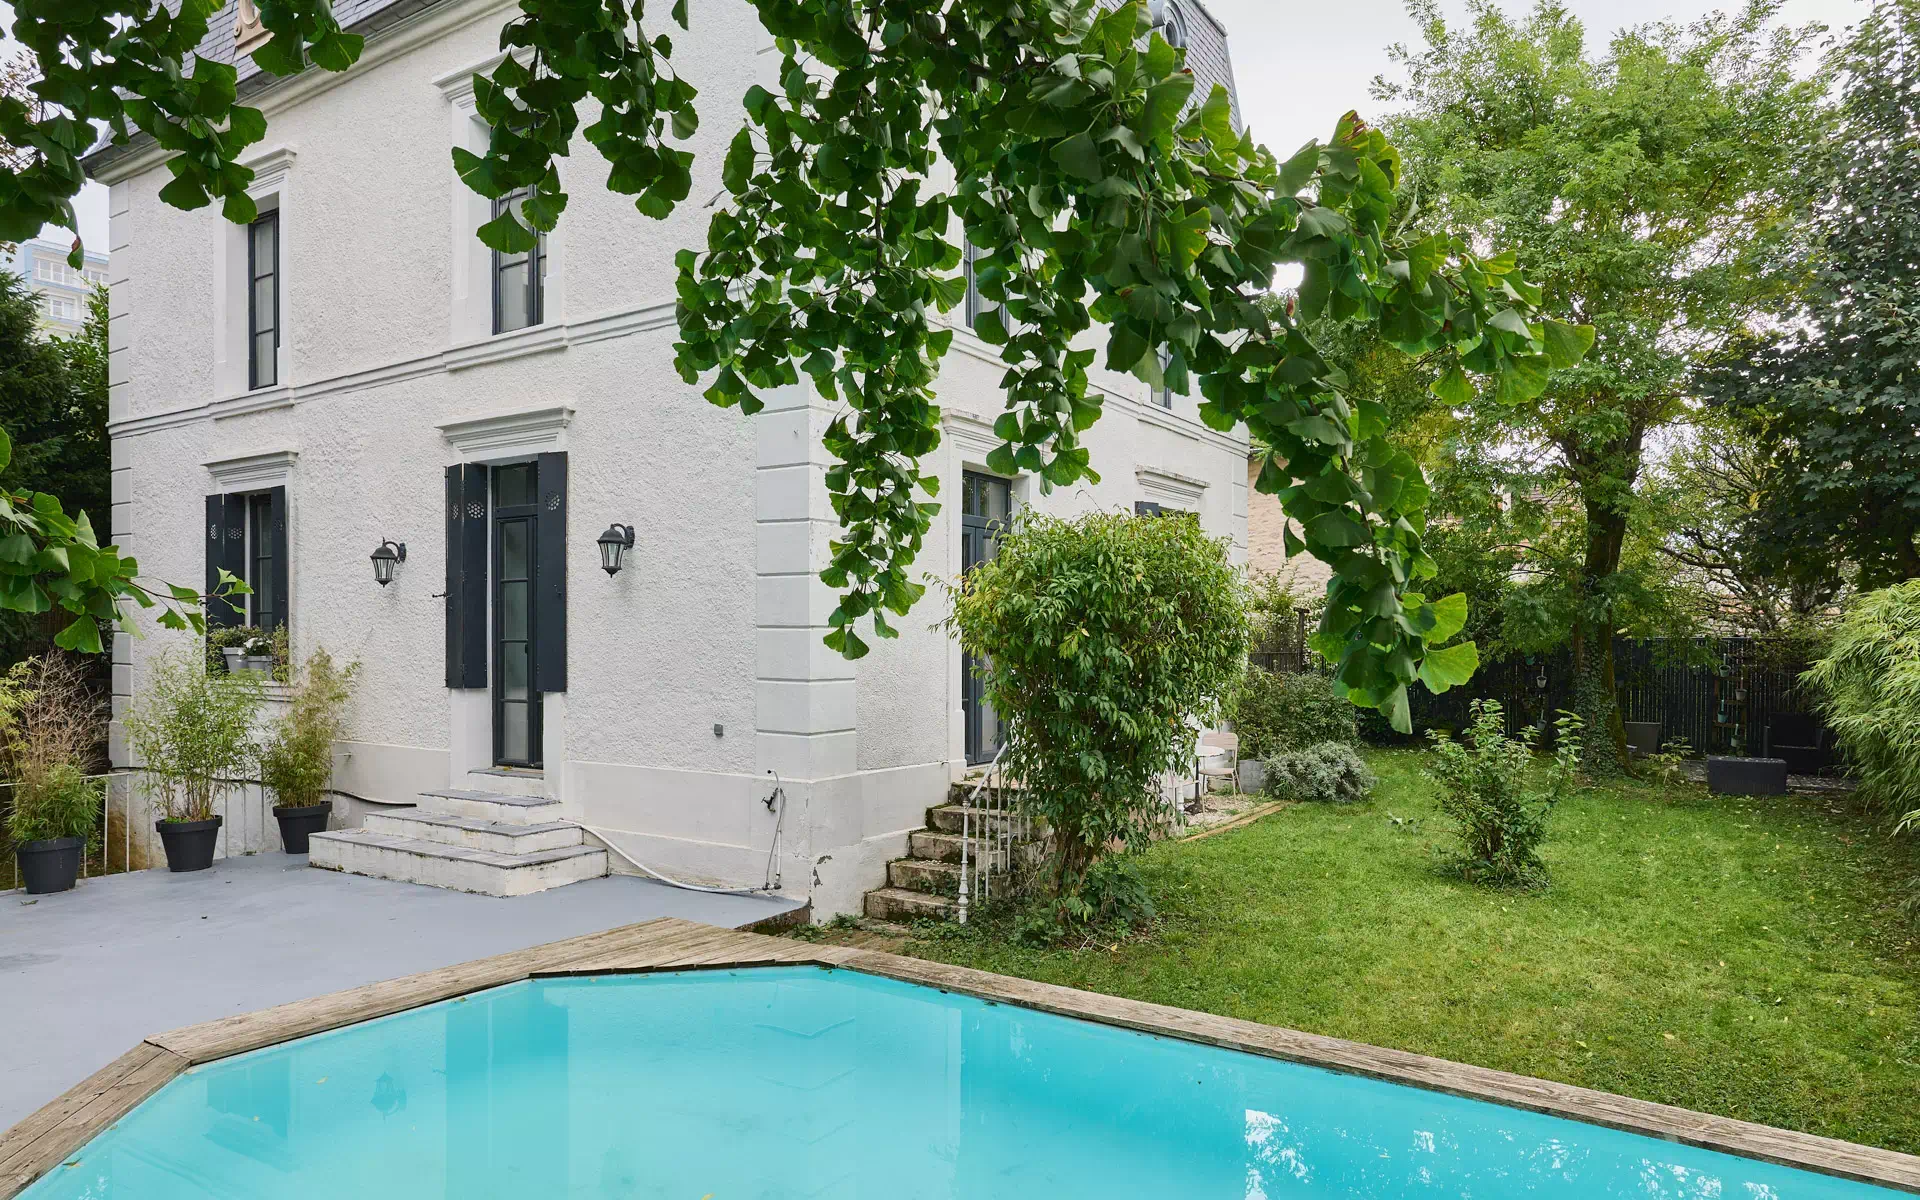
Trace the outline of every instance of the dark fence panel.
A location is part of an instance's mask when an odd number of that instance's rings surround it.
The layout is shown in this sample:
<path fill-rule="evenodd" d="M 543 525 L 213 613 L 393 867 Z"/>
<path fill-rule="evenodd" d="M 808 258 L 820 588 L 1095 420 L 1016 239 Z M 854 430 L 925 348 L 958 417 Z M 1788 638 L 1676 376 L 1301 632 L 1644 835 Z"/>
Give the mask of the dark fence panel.
<path fill-rule="evenodd" d="M 1624 721 L 1660 722 L 1663 743 L 1684 739 L 1696 754 L 1761 755 L 1768 721 L 1777 716 L 1812 715 L 1811 701 L 1797 681 L 1808 664 L 1790 643 L 1758 638 L 1622 639 L 1615 640 L 1617 693 Z M 1416 684 L 1409 699 L 1416 735 L 1434 728 L 1459 729 L 1467 724 L 1472 699 L 1498 699 L 1505 711 L 1509 735 L 1537 727 L 1548 742 L 1557 713 L 1572 703 L 1571 655 L 1563 649 L 1540 654 L 1513 655 L 1483 663 L 1471 684 L 1436 697 Z M 1325 669 L 1323 662 L 1300 647 L 1278 646 L 1255 656 L 1256 663 L 1280 671 Z M 1390 741 L 1382 720 L 1362 723 Z"/>

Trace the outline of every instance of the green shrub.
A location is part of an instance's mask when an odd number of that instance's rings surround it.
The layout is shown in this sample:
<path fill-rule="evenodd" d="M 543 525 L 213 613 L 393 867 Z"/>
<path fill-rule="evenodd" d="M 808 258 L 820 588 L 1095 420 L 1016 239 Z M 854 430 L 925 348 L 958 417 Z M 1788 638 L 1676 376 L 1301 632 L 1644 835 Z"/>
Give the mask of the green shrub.
<path fill-rule="evenodd" d="M 1546 870 L 1536 851 L 1546 835 L 1548 813 L 1577 785 L 1580 719 L 1563 711 L 1558 722 L 1555 754 L 1542 779 L 1536 781 L 1534 743 L 1538 732 L 1529 727 L 1518 739 L 1506 736 L 1502 705 L 1492 700 L 1474 700 L 1471 705 L 1472 717 L 1464 745 L 1440 731 L 1433 732 L 1430 772 L 1443 788 L 1439 808 L 1457 822 L 1462 848 L 1453 865 L 1469 880 L 1507 886 L 1536 886 L 1546 883 Z"/>
<path fill-rule="evenodd" d="M 1001 764 L 1022 785 L 1021 803 L 1030 815 L 1043 819 L 1053 833 L 1052 891 L 1062 917 L 1083 922 L 1101 907 L 1082 895 L 1091 867 L 1113 846 L 1142 847 L 1163 820 L 1156 782 L 1168 770 L 1190 771 L 1194 722 L 1211 722 L 1238 676 L 1246 649 L 1247 625 L 1241 577 L 1229 561 L 1225 543 L 1208 538 L 1191 516 L 1142 517 L 1099 512 L 1075 520 L 1023 515 L 999 541 L 995 557 L 975 568 L 954 591 L 952 626 L 982 662 L 985 697 L 1008 724 Z"/>
<path fill-rule="evenodd" d="M 253 721 L 263 694 L 261 680 L 251 672 L 209 674 L 201 655 L 176 647 L 157 655 L 126 722 L 130 744 L 143 770 L 141 784 L 164 820 L 205 820 L 216 815 L 216 798 L 245 777 L 255 758 Z"/>
<path fill-rule="evenodd" d="M 1377 782 L 1375 776 L 1351 745 L 1328 741 L 1267 759 L 1268 790 L 1276 796 L 1301 801 L 1346 804 L 1365 800 Z"/>
<path fill-rule="evenodd" d="M 337 666 L 323 648 L 310 655 L 292 692 L 290 706 L 260 749 L 259 761 L 261 781 L 284 807 L 312 806 L 324 801 L 332 778 L 334 746 L 345 735 L 345 710 L 357 664 Z"/>
<path fill-rule="evenodd" d="M 1859 780 L 1858 797 L 1892 815 L 1903 829 L 1920 823 L 1920 579 L 1856 596 L 1833 634 L 1827 655 L 1801 676 L 1818 694 L 1817 708 L 1833 732 L 1843 756 Z"/>
<path fill-rule="evenodd" d="M 82 768 L 72 764 L 59 764 L 31 784 L 15 786 L 7 824 L 9 841 L 16 846 L 28 842 L 74 837 L 91 841 L 102 809 L 102 798 L 98 781 L 89 779 Z"/>
<path fill-rule="evenodd" d="M 1230 712 L 1239 741 L 1240 758 L 1266 760 L 1274 756 L 1328 741 L 1357 745 L 1356 707 L 1336 689 L 1331 677 L 1313 673 L 1279 673 L 1249 665 L 1236 688 Z"/>
<path fill-rule="evenodd" d="M 102 701 L 90 685 L 85 667 L 78 659 L 56 651 L 17 664 L 0 679 L 0 747 L 4 752 L 7 781 L 6 837 L 12 844 L 69 837 L 92 839 L 101 813 L 101 791 L 88 772 L 99 759 L 105 715 Z"/>

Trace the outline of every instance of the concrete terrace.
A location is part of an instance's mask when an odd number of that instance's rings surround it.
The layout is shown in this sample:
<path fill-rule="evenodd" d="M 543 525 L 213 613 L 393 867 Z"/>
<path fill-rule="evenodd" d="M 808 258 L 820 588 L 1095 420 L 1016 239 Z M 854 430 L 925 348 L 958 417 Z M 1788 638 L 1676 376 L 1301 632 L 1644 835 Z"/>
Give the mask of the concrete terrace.
<path fill-rule="evenodd" d="M 685 891 L 636 877 L 612 876 L 508 900 L 310 869 L 304 856 L 266 854 L 220 860 L 210 871 L 181 875 L 155 870 L 84 881 L 72 892 L 33 899 L 17 891 L 0 894 L 0 1009 L 7 1033 L 0 1063 L 0 1129 L 7 1128 L 153 1033 L 660 917 L 679 917 L 721 927 L 743 927 L 795 909 L 800 903 L 782 898 L 714 895 Z"/>

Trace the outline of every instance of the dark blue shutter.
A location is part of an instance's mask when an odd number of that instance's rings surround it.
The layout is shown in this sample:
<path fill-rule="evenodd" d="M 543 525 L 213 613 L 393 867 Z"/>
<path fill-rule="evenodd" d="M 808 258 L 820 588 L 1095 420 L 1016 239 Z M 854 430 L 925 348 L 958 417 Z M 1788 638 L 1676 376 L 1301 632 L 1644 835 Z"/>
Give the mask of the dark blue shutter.
<path fill-rule="evenodd" d="M 269 513 L 268 536 L 270 540 L 272 609 L 264 615 L 261 626 L 269 631 L 288 624 L 290 617 L 289 588 L 290 571 L 288 545 L 287 495 L 285 486 L 270 488 L 267 493 Z"/>
<path fill-rule="evenodd" d="M 245 596 L 228 599 L 213 598 L 212 594 L 219 586 L 221 570 L 225 570 L 238 579 L 245 579 L 245 498 L 240 495 L 210 495 L 206 497 L 205 564 L 206 622 L 209 628 L 235 627 L 245 624 Z"/>
<path fill-rule="evenodd" d="M 539 506 L 536 518 L 536 597 L 533 609 L 535 625 L 533 677 L 534 690 L 542 693 L 567 691 L 567 563 L 566 546 L 568 466 L 566 453 L 543 453 L 538 456 L 536 472 Z"/>
<path fill-rule="evenodd" d="M 458 464 L 445 468 L 446 520 L 445 639 L 446 687 L 460 689 L 486 688 L 488 680 L 487 593 L 488 520 L 487 467 L 479 464 Z"/>

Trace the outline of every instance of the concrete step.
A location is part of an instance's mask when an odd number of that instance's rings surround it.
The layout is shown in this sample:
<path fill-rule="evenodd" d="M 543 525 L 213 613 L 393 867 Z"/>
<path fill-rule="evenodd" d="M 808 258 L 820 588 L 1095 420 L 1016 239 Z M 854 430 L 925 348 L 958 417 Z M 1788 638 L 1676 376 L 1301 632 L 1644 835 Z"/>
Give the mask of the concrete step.
<path fill-rule="evenodd" d="M 957 908 L 953 900 L 897 887 L 886 887 L 867 892 L 865 898 L 865 915 L 877 920 L 907 922 L 920 918 L 950 919 Z"/>
<path fill-rule="evenodd" d="M 977 835 L 990 828 L 998 830 L 1010 817 L 1005 810 L 990 810 L 983 808 L 970 808 L 955 804 L 949 804 L 928 809 L 928 824 L 934 831 L 957 834 L 970 827 Z M 1021 829 L 1016 824 L 1016 833 Z"/>
<path fill-rule="evenodd" d="M 963 805 L 974 799 L 984 800 L 991 797 L 1001 806 L 1016 799 L 1021 789 L 1002 784 L 990 787 L 981 787 L 978 778 L 970 778 L 957 782 L 951 783 L 949 789 L 949 803 Z"/>
<path fill-rule="evenodd" d="M 909 857 L 928 861 L 957 863 L 961 860 L 963 837 L 959 834 L 928 829 L 911 832 L 909 842 Z"/>
<path fill-rule="evenodd" d="M 888 882 L 890 886 L 928 894 L 951 897 L 958 895 L 961 869 L 959 864 L 918 859 L 903 859 L 890 862 L 888 866 Z"/>
<path fill-rule="evenodd" d="M 584 832 L 577 826 L 567 822 L 532 825 L 508 824 L 471 817 L 406 810 L 399 812 L 374 812 L 367 815 L 363 827 L 369 831 L 459 847 L 516 855 L 581 845 L 585 843 Z"/>
<path fill-rule="evenodd" d="M 309 862 L 313 867 L 500 897 L 525 895 L 608 874 L 606 851 L 581 845 L 520 854 L 505 854 L 363 829 L 314 834 L 310 840 Z"/>
<path fill-rule="evenodd" d="M 560 819 L 562 810 L 559 801 L 543 797 L 517 796 L 498 792 L 461 789 L 446 789 L 419 793 L 428 800 L 421 807 L 426 811 L 438 814 L 471 817 L 498 824 L 521 825 L 551 824 Z"/>
<path fill-rule="evenodd" d="M 543 771 L 537 769 L 499 767 L 472 771 L 466 775 L 466 789 L 524 797 L 548 797 L 547 782 Z"/>

